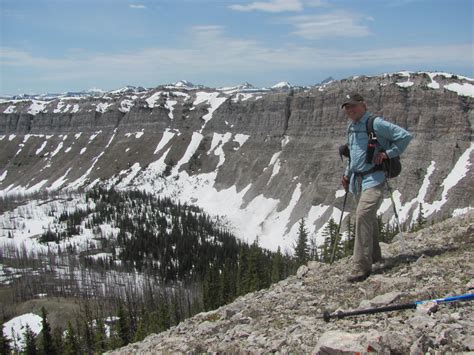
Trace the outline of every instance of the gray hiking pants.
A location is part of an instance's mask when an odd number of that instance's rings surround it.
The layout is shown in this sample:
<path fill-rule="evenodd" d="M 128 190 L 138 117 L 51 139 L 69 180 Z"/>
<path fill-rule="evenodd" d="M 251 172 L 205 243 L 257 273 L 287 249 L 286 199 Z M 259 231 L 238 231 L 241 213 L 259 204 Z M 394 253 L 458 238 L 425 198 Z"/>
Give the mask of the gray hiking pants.
<path fill-rule="evenodd" d="M 372 271 L 372 264 L 381 261 L 382 257 L 378 237 L 378 232 L 377 211 L 382 201 L 384 187 L 383 183 L 375 187 L 367 189 L 356 196 L 357 207 L 356 211 L 354 252 L 353 256 L 354 264 L 354 271 L 359 272 L 368 272 Z"/>

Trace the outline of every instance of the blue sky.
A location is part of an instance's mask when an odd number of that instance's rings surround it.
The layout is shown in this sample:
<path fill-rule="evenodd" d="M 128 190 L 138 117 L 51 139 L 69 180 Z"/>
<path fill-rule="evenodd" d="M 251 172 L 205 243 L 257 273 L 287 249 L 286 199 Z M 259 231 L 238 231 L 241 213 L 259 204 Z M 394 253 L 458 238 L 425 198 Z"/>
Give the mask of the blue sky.
<path fill-rule="evenodd" d="M 422 71 L 442 71 L 474 77 L 474 0 L 227 0 L 0 0 L 0 59 L 1 63 L 0 94 L 60 92 L 93 88 L 109 90 L 128 85 L 151 87 L 184 79 L 211 87 L 229 86 L 247 82 L 260 87 L 269 86 L 286 80 L 294 85 L 313 85 L 330 76 L 340 79 L 354 75 L 372 75 L 403 70 Z"/>

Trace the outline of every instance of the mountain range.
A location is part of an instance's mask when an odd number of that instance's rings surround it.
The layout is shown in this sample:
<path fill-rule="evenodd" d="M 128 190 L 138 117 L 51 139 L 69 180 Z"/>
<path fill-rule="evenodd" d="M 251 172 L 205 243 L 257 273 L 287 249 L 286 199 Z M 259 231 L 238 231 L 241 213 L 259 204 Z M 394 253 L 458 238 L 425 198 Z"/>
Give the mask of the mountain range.
<path fill-rule="evenodd" d="M 35 193 L 44 190 L 80 190 L 99 185 L 121 189 L 138 189 L 198 205 L 208 213 L 224 217 L 237 236 L 250 242 L 258 237 L 262 246 L 274 250 L 279 246 L 288 249 L 294 245 L 299 220 L 304 218 L 310 233 L 322 238 L 322 231 L 330 218 L 339 220 L 344 194 L 339 182 L 346 163 L 340 160 L 337 147 L 346 141 L 347 120 L 340 106 L 346 93 L 358 91 L 365 97 L 370 111 L 409 130 L 415 137 L 402 158 L 403 173 L 390 182 L 401 223 L 409 226 L 421 212 L 431 221 L 465 213 L 471 209 L 474 201 L 472 132 L 474 99 L 474 80 L 453 74 L 428 72 L 401 72 L 375 76 L 361 76 L 338 80 L 329 79 L 314 87 L 294 87 L 284 81 L 269 89 L 256 88 L 247 83 L 235 87 L 215 89 L 183 81 L 154 88 L 128 87 L 107 92 L 102 91 L 9 97 L 0 100 L 0 196 Z M 379 211 L 384 220 L 395 223 L 391 202 L 387 195 Z M 348 202 L 345 217 L 354 209 L 353 202 Z"/>

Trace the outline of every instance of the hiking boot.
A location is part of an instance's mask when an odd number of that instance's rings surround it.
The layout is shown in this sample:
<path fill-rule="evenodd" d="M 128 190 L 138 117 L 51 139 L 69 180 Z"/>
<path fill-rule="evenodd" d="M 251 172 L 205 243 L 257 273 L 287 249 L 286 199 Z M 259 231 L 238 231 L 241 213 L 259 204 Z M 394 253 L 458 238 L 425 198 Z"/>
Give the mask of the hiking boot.
<path fill-rule="evenodd" d="M 348 282 L 354 283 L 355 282 L 359 282 L 363 281 L 368 278 L 371 273 L 371 271 L 365 271 L 367 272 L 361 271 L 354 271 L 346 278 Z"/>

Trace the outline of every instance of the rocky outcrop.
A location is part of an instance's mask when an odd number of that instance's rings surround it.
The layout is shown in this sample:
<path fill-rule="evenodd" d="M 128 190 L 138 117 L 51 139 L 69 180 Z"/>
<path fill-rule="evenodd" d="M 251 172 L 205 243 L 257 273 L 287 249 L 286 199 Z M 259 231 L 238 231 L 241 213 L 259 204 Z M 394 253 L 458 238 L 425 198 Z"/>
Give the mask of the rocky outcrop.
<path fill-rule="evenodd" d="M 221 209 L 209 201 L 233 198 L 229 214 L 250 227 L 240 235 L 247 239 L 260 235 L 265 246 L 276 245 L 271 241 L 287 235 L 284 245 L 291 246 L 296 224 L 302 218 L 307 218 L 311 233 L 319 231 L 330 216 L 337 217 L 342 203 L 339 180 L 345 164 L 338 159 L 338 146 L 346 140 L 347 121 L 340 106 L 346 93 L 356 90 L 365 96 L 370 110 L 406 128 L 414 134 L 414 139 L 402 158 L 403 174 L 392 182 L 404 222 L 410 223 L 420 203 L 431 219 L 442 218 L 474 205 L 472 124 L 474 120 L 473 80 L 440 73 L 397 73 L 383 76 L 350 78 L 310 88 L 289 88 L 274 90 L 260 90 L 245 88 L 225 91 L 199 87 L 163 86 L 151 90 L 117 91 L 98 96 L 57 98 L 49 101 L 25 100 L 0 102 L 0 194 L 31 192 L 42 189 L 84 188 L 99 183 L 113 185 L 123 188 L 134 187 L 171 195 L 194 203 L 210 205 L 208 212 L 221 214 Z M 380 211 L 388 221 L 392 213 L 390 207 Z"/>
<path fill-rule="evenodd" d="M 117 354 L 142 353 L 196 352 L 263 353 L 273 352 L 318 353 L 393 353 L 458 352 L 474 350 L 474 310 L 472 302 L 444 303 L 434 307 L 344 318 L 326 323 L 322 318 L 324 310 L 337 311 L 361 309 L 443 297 L 474 292 L 474 212 L 434 225 L 415 234 L 406 234 L 403 242 L 399 240 L 382 246 L 385 262 L 366 281 L 352 285 L 345 281 L 351 259 L 342 259 L 331 265 L 312 262 L 300 268 L 297 274 L 266 289 L 240 297 L 230 304 L 213 311 L 199 314 L 162 333 L 148 336 L 141 342 L 132 344 L 110 353 Z"/>

